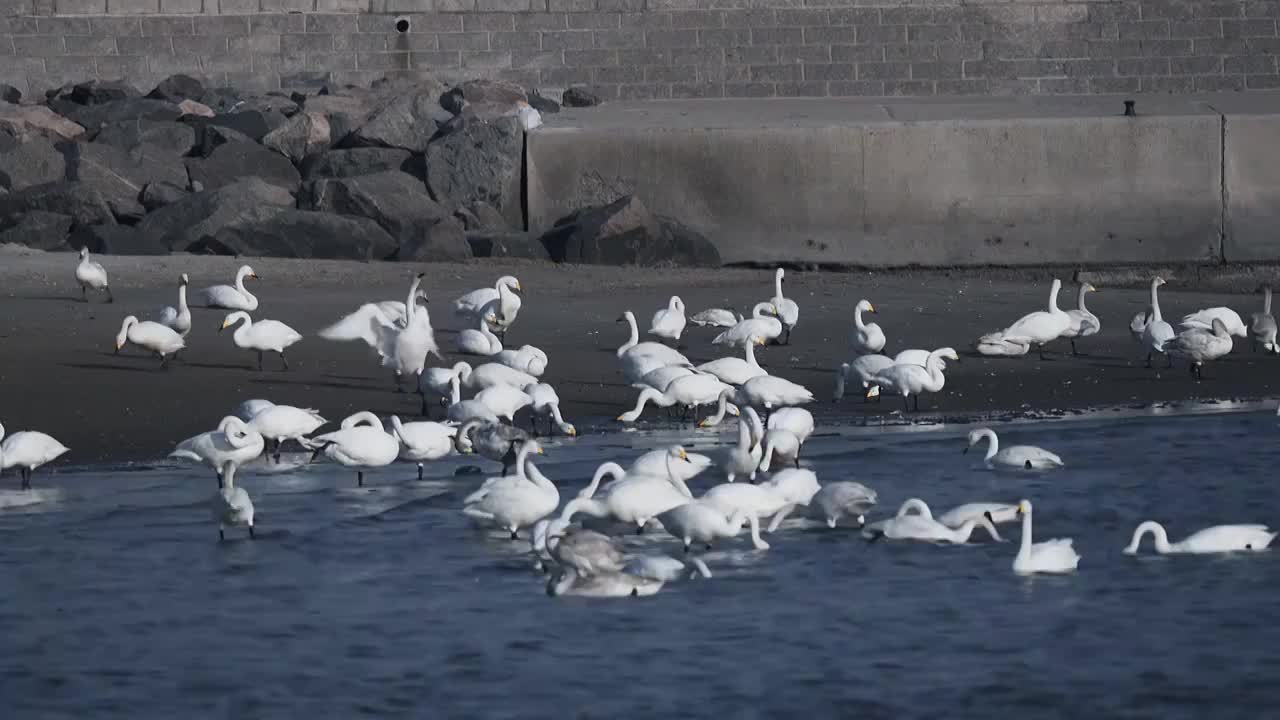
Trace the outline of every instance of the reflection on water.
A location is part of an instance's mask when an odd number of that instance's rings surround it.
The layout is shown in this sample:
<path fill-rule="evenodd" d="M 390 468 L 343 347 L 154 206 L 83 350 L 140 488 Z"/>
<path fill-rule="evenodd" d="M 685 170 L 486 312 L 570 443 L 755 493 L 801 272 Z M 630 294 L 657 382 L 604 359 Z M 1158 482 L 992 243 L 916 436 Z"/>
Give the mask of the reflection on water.
<path fill-rule="evenodd" d="M 1140 520 L 1160 519 L 1176 538 L 1213 523 L 1273 522 L 1279 494 L 1270 472 L 1280 458 L 1275 415 L 1260 413 L 1190 417 L 1138 417 L 1015 424 L 1000 428 L 1002 443 L 1040 443 L 1064 456 L 1066 470 L 1032 477 L 983 471 L 972 453 L 962 457 L 966 427 L 933 425 L 912 431 L 825 430 L 806 446 L 805 461 L 824 480 L 857 479 L 880 492 L 880 517 L 911 496 L 925 498 L 938 512 L 961 502 L 1034 500 L 1037 537 L 1072 536 L 1083 559 L 1077 575 L 1023 579 L 1011 573 L 1015 543 L 945 547 L 862 541 L 855 529 L 828 530 L 789 520 L 764 553 L 751 551 L 747 535 L 706 555 L 714 579 L 674 585 L 649 600 L 548 599 L 524 544 L 470 528 L 457 508 L 484 475 L 454 475 L 475 458 L 455 458 L 430 466 L 423 482 L 411 463 L 368 474 L 364 490 L 346 469 L 318 465 L 283 474 L 241 473 L 258 509 L 259 540 L 232 529 L 221 545 L 206 505 L 216 486 L 208 469 L 170 466 L 36 474 L 36 492 L 0 491 L 0 574 L 6 589 L 0 608 L 0 717 L 169 718 L 187 716 L 630 717 L 898 716 L 1203 717 L 1209 707 L 1262 717 L 1280 700 L 1273 678 L 1280 667 L 1277 553 L 1224 557 L 1127 557 L 1120 553 Z M 674 441 L 708 454 L 732 433 L 660 431 L 598 435 L 552 445 L 539 466 L 571 497 L 603 460 L 630 460 L 643 450 Z M 680 544 L 663 535 L 627 536 L 637 551 L 679 553 Z M 715 481 L 705 476 L 692 482 L 697 493 Z"/>

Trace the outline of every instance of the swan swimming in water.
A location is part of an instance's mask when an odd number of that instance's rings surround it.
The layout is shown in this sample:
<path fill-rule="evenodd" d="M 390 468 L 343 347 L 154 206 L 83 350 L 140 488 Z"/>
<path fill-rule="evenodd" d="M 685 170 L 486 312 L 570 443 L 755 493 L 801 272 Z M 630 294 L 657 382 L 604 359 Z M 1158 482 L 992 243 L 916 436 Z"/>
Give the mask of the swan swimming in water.
<path fill-rule="evenodd" d="M 278 462 L 280 458 L 280 450 L 284 440 L 292 439 L 307 448 L 305 438 L 327 422 L 316 410 L 299 408 L 287 405 L 274 405 L 259 411 L 248 425 L 266 440 L 274 442 L 273 458 Z"/>
<path fill-rule="evenodd" d="M 192 316 L 187 301 L 187 289 L 189 281 L 187 274 L 183 273 L 180 277 L 179 286 L 179 297 L 177 306 L 167 306 L 160 311 L 157 321 L 173 330 L 185 338 L 190 332 L 192 325 Z"/>
<path fill-rule="evenodd" d="M 969 449 L 986 439 L 989 443 L 984 462 L 988 468 L 998 468 L 1036 470 L 1047 470 L 1065 466 L 1062 460 L 1058 455 L 1039 447 L 1026 445 L 1015 445 L 1000 449 L 997 434 L 989 428 L 981 428 L 970 431 L 968 435 L 968 444 L 963 452 L 967 453 Z"/>
<path fill-rule="evenodd" d="M 397 459 L 400 449 L 399 437 L 387 433 L 381 421 L 371 411 L 357 412 L 343 420 L 338 430 L 315 437 L 308 444 L 314 448 L 312 460 L 322 454 L 343 465 L 357 469 L 358 486 L 363 487 L 364 470 L 389 465 Z"/>
<path fill-rule="evenodd" d="M 257 275 L 249 265 L 243 265 L 237 272 L 234 286 L 226 285 L 212 286 L 199 291 L 195 294 L 196 304 L 211 308 L 218 308 L 227 310 L 252 312 L 258 310 L 258 298 L 248 291 L 244 284 L 246 278 L 259 279 Z"/>
<path fill-rule="evenodd" d="M 114 303 L 114 298 L 109 286 L 107 273 L 102 265 L 90 259 L 90 254 L 87 247 L 83 247 L 79 252 L 79 260 L 75 272 L 75 277 L 82 290 L 82 301 L 88 303 L 87 288 L 103 291 L 107 294 L 107 303 Z"/>
<path fill-rule="evenodd" d="M 574 596 L 595 598 L 640 597 L 652 596 L 661 590 L 665 582 L 623 572 L 614 572 L 583 576 L 571 568 L 565 568 L 558 575 L 551 578 L 546 587 L 547 594 L 553 597 L 566 596 Z"/>
<path fill-rule="evenodd" d="M 865 323 L 862 316 L 864 312 L 873 313 L 877 312 L 871 302 L 864 299 L 857 303 L 854 310 L 855 327 L 850 342 L 851 349 L 858 355 L 876 354 L 883 350 L 886 343 L 885 335 L 879 325 L 875 323 Z"/>
<path fill-rule="evenodd" d="M 528 432 L 516 427 L 474 418 L 464 422 L 458 429 L 455 439 L 455 449 L 460 454 L 475 452 L 482 456 L 503 464 L 502 472 L 505 476 L 516 457 L 516 446 L 532 439 Z"/>
<path fill-rule="evenodd" d="M 1277 535 L 1265 525 L 1255 524 L 1217 525 L 1195 532 L 1178 543 L 1170 543 L 1165 528 L 1157 522 L 1146 520 L 1135 529 L 1131 542 L 1123 551 L 1127 554 L 1137 554 L 1144 536 L 1148 533 L 1153 534 L 1155 550 L 1160 554 L 1184 553 L 1189 554 L 1203 554 L 1266 550 Z"/>
<path fill-rule="evenodd" d="M 246 312 L 236 311 L 227 315 L 220 327 L 220 331 L 240 324 L 233 334 L 233 340 L 237 347 L 257 351 L 258 370 L 263 371 L 263 356 L 265 352 L 276 352 L 280 357 L 285 371 L 290 368 L 284 351 L 301 340 L 303 336 L 292 328 L 279 321 L 267 319 L 254 322 Z"/>
<path fill-rule="evenodd" d="M 31 490 L 31 478 L 33 471 L 54 460 L 70 450 L 63 444 L 47 434 L 37 431 L 20 431 L 6 437 L 4 427 L 0 424 L 0 438 L 4 438 L 0 445 L 0 473 L 9 468 L 19 467 L 21 475 L 21 489 Z"/>
<path fill-rule="evenodd" d="M 1020 549 L 1013 562 L 1014 573 L 1022 574 L 1071 572 L 1076 570 L 1081 559 L 1074 549 L 1072 539 L 1055 539 L 1034 543 L 1032 535 L 1032 504 L 1026 499 L 1019 502 L 1018 511 L 1022 518 L 1022 528 Z"/>
<path fill-rule="evenodd" d="M 151 321 L 139 321 L 136 316 L 131 315 L 125 318 L 115 341 L 115 352 L 119 352 L 127 342 L 145 349 L 159 356 L 161 360 L 160 368 L 166 368 L 168 356 L 175 354 L 186 346 L 182 336 L 167 326 Z"/>
<path fill-rule="evenodd" d="M 782 344 L 788 344 L 792 330 L 798 322 L 799 310 L 797 302 L 783 296 L 783 282 L 785 274 L 783 268 L 778 268 L 775 272 L 775 295 L 770 301 L 781 324 Z M 776 338 L 765 338 L 771 340 Z"/>
<path fill-rule="evenodd" d="M 660 476 L 634 475 L 629 472 L 625 478 L 609 486 L 602 496 L 586 496 L 582 494 L 567 503 L 562 510 L 558 520 L 568 524 L 576 513 L 583 513 L 595 518 L 609 518 L 636 527 L 637 534 L 643 531 L 648 520 L 672 508 L 690 501 L 692 496 L 675 465 L 690 462 L 686 452 L 681 446 L 674 446 L 665 451 L 666 474 Z"/>
<path fill-rule="evenodd" d="M 813 497 L 820 489 L 815 473 L 806 469 L 786 469 L 776 473 L 767 481 L 758 485 L 739 483 L 726 483 L 714 486 L 704 493 L 700 500 L 718 510 L 727 517 L 732 517 L 734 513 L 741 511 L 753 514 L 759 518 L 772 518 L 768 531 L 773 532 L 787 515 L 797 506 L 807 507 Z"/>
<path fill-rule="evenodd" d="M 493 478 L 466 499 L 463 512 L 468 517 L 509 530 L 512 539 L 518 539 L 519 528 L 532 526 L 553 513 L 559 504 L 559 492 L 555 485 L 537 469 L 529 456 L 534 453 L 543 454 L 542 447 L 532 440 L 527 440 L 520 446 L 516 462 L 518 473 L 513 483 L 511 478 Z"/>
<path fill-rule="evenodd" d="M 1096 292 L 1096 288 L 1090 283 L 1081 283 L 1077 298 L 1077 308 L 1067 311 L 1069 322 L 1068 328 L 1064 330 L 1061 337 L 1069 338 L 1073 355 L 1078 355 L 1075 343 L 1076 338 L 1088 337 L 1097 334 L 1100 330 L 1100 320 L 1086 308 L 1086 294 L 1090 292 Z"/>
<path fill-rule="evenodd" d="M 984 515 L 994 524 L 1013 522 L 1018 519 L 1017 505 L 1004 503 L 984 502 L 975 502 L 961 505 L 948 511 L 936 519 L 951 528 L 957 528 L 969 519 L 975 519 Z"/>
<path fill-rule="evenodd" d="M 667 307 L 654 313 L 648 333 L 657 337 L 668 339 L 678 342 L 686 324 L 685 311 L 685 306 L 680 296 L 672 296 Z"/>

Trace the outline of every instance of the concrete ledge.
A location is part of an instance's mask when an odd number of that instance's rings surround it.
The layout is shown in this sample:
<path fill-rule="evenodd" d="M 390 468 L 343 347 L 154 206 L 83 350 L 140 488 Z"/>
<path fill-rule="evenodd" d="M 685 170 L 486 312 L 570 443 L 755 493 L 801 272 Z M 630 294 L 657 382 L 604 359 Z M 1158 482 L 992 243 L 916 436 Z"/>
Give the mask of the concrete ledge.
<path fill-rule="evenodd" d="M 654 212 L 675 216 L 713 239 L 726 262 L 794 261 L 868 266 L 1190 262 L 1219 261 L 1223 255 L 1222 117 L 1212 106 L 1213 97 L 1138 97 L 1139 117 L 1122 118 L 1123 105 L 1114 97 L 936 101 L 785 100 L 652 102 L 563 112 L 529 135 L 527 145 L 528 217 L 532 229 L 544 229 L 569 211 L 635 191 Z M 1280 172 L 1270 186 L 1280 195 Z"/>

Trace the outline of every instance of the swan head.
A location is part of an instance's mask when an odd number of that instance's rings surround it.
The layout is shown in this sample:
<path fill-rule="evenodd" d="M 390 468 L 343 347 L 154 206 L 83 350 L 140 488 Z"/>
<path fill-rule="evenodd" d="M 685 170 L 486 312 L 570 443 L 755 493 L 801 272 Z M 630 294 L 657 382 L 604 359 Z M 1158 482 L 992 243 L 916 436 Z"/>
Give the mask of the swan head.
<path fill-rule="evenodd" d="M 634 322 L 634 313 L 629 310 L 623 312 L 617 319 L 616 322 Z"/>
<path fill-rule="evenodd" d="M 875 314 L 877 312 L 873 305 L 870 301 L 863 299 L 858 302 L 856 308 L 858 311 L 862 312 Z"/>
<path fill-rule="evenodd" d="M 1029 515 L 1032 511 L 1032 503 L 1028 500 L 1024 499 L 1019 502 L 1017 509 L 1017 515 L 1020 516 Z"/>
<path fill-rule="evenodd" d="M 243 278 L 259 279 L 259 277 L 250 265 L 244 265 L 238 271 L 237 275 Z"/>
<path fill-rule="evenodd" d="M 1098 292 L 1097 288 L 1090 283 L 1085 283 L 1083 286 L 1083 291 L 1087 293 L 1092 292 Z"/>
<path fill-rule="evenodd" d="M 506 287 L 515 291 L 522 292 L 523 290 L 521 283 L 515 276 L 503 276 L 497 281 L 497 285 Z"/>
<path fill-rule="evenodd" d="M 749 344 L 760 346 L 766 346 L 766 341 L 764 337 L 757 335 L 751 338 Z"/>
<path fill-rule="evenodd" d="M 89 251 L 87 247 L 82 247 L 79 252 L 79 258 L 83 259 L 87 258 L 89 254 Z"/>
<path fill-rule="evenodd" d="M 189 279 L 187 273 L 182 273 L 180 276 L 179 286 L 187 286 L 189 283 Z"/>
<path fill-rule="evenodd" d="M 130 327 L 138 322 L 137 316 L 130 315 L 125 318 L 120 331 L 116 337 L 115 346 L 115 352 L 118 353 L 125 345 L 127 338 L 127 333 Z"/>
<path fill-rule="evenodd" d="M 968 444 L 964 451 L 966 454 L 969 449 L 978 444 L 985 438 L 995 436 L 994 432 L 988 428 L 977 428 L 969 432 L 967 437 Z"/>
<path fill-rule="evenodd" d="M 248 320 L 249 316 L 244 311 L 237 311 L 227 315 L 219 328 L 219 331 L 224 330 L 238 322 L 242 319 Z"/>
<path fill-rule="evenodd" d="M 561 430 L 567 435 L 571 437 L 576 437 L 577 433 L 576 427 L 570 423 L 565 423 Z"/>
<path fill-rule="evenodd" d="M 1152 281 L 1152 287 L 1158 287 L 1163 285 L 1167 283 L 1162 277 L 1156 276 Z"/>
<path fill-rule="evenodd" d="M 673 310 L 684 312 L 685 306 L 682 300 L 679 296 L 672 296 L 669 302 L 669 307 Z"/>

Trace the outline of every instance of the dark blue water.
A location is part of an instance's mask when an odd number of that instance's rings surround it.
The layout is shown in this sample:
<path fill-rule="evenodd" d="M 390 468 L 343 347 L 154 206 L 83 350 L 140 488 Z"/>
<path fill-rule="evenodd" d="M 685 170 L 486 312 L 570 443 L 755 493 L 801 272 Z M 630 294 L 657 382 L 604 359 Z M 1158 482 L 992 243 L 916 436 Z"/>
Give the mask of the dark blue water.
<path fill-rule="evenodd" d="M 773 550 L 755 553 L 744 538 L 707 555 L 714 579 L 670 585 L 654 598 L 614 600 L 550 599 L 522 544 L 475 531 L 458 514 L 461 499 L 480 479 L 452 476 L 465 459 L 438 463 L 421 483 L 410 465 L 372 473 L 363 491 L 343 469 L 316 466 L 288 476 L 241 476 L 258 506 L 259 539 L 219 541 L 205 504 L 215 488 L 212 476 L 195 468 L 85 469 L 36 476 L 43 502 L 20 507 L 6 491 L 0 518 L 0 718 L 351 717 L 362 716 L 519 718 L 772 717 L 1140 717 L 1269 716 L 1279 702 L 1280 555 L 1131 558 L 1120 553 L 1139 520 L 1160 519 L 1175 538 L 1217 523 L 1273 521 L 1277 506 L 1278 422 L 1273 414 L 1247 414 L 1023 424 L 999 428 L 1003 441 L 1039 443 L 1062 454 L 1069 468 L 1033 479 L 991 473 L 962 454 L 964 427 L 845 432 L 811 439 L 806 459 L 822 480 L 857 479 L 879 490 L 882 516 L 910 496 L 924 497 L 939 512 L 963 501 L 1034 501 L 1037 537 L 1072 536 L 1084 560 L 1074 576 L 1022 578 L 1011 573 L 1018 528 L 1001 527 L 1015 542 L 954 547 L 864 542 L 854 530 L 810 529 L 792 522 L 769 538 Z M 628 460 L 644 449 L 682 438 L 691 449 L 709 450 L 721 436 L 705 433 L 595 435 L 552 447 L 541 467 L 571 495 L 604 459 Z M 670 538 L 628 538 L 638 550 L 680 552 Z"/>

